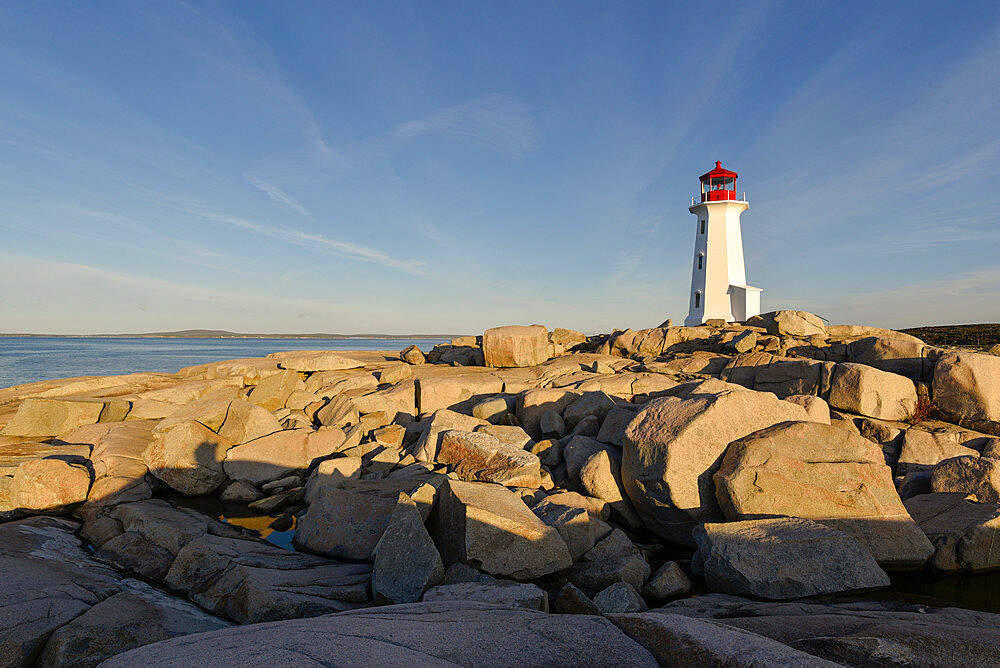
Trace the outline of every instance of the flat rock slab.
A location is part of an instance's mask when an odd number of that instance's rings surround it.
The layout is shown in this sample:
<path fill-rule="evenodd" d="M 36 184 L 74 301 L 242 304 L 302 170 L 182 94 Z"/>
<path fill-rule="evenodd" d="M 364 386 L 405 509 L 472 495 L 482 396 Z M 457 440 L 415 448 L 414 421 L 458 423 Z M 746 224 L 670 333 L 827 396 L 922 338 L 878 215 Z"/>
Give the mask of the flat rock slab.
<path fill-rule="evenodd" d="M 889 578 L 866 549 L 853 537 L 810 520 L 791 518 L 779 518 L 701 525 L 694 533 L 698 548 L 691 568 L 704 575 L 707 587 L 713 591 L 742 595 L 749 595 L 772 600 L 784 600 L 824 594 L 868 590 L 889 585 Z"/>
<path fill-rule="evenodd" d="M 765 636 L 794 648 L 843 665 L 858 666 L 926 666 L 982 668 L 994 668 L 1000 655 L 1000 615 L 956 608 L 934 608 L 926 605 L 879 601 L 825 604 L 809 602 L 757 602 L 738 597 L 710 594 L 669 604 L 658 611 L 715 620 L 719 623 Z"/>
<path fill-rule="evenodd" d="M 102 664 L 106 668 L 146 665 L 217 668 L 223 652 L 227 664 L 246 666 L 405 666 L 475 666 L 480 668 L 520 666 L 577 666 L 582 668 L 611 666 L 654 667 L 658 665 L 653 655 L 602 617 L 579 615 L 551 615 L 537 611 L 471 602 L 437 602 L 402 605 L 216 631 L 154 644 L 118 656 Z"/>
<path fill-rule="evenodd" d="M 37 517 L 0 524 L 0 666 L 31 666 L 51 633 L 87 611 L 93 606 L 121 591 L 120 577 L 111 569 L 91 560 L 74 534 L 80 524 L 66 520 L 44 517 Z"/>
<path fill-rule="evenodd" d="M 359 368 L 365 366 L 364 362 L 344 355 L 338 352 L 322 351 L 290 351 L 286 352 L 270 353 L 267 358 L 276 360 L 281 368 L 304 372 L 332 371 Z"/>

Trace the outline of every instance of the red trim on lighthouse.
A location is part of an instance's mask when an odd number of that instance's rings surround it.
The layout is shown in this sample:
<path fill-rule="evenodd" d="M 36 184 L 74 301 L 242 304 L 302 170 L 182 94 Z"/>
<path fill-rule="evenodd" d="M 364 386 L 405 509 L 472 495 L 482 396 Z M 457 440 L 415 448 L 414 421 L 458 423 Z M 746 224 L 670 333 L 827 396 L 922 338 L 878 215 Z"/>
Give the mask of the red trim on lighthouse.
<path fill-rule="evenodd" d="M 720 161 L 716 161 L 716 168 L 700 176 L 702 194 L 701 202 L 732 200 L 736 198 L 736 185 L 737 173 L 723 168 Z"/>

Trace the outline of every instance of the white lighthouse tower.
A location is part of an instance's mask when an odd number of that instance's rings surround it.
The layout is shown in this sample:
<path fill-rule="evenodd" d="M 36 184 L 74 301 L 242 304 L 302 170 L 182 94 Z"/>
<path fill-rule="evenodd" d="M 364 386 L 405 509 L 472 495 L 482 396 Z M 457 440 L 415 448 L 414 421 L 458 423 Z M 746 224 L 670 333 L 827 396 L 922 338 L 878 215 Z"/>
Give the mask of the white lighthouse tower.
<path fill-rule="evenodd" d="M 693 197 L 689 211 L 697 216 L 694 258 L 689 313 L 684 322 L 685 326 L 697 326 L 710 319 L 722 319 L 726 321 L 743 321 L 760 313 L 760 289 L 747 285 L 741 234 L 740 215 L 749 208 L 745 196 L 738 199 L 736 189 L 737 173 L 722 168 L 721 161 L 717 161 L 715 168 L 700 177 L 701 187 L 700 201 Z"/>

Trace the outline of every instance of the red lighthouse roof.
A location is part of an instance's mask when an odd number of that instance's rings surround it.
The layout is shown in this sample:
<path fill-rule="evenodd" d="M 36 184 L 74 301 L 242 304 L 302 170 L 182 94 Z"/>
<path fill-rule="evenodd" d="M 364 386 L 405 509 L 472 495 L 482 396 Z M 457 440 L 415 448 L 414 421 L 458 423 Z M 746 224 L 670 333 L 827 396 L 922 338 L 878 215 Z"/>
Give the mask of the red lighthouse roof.
<path fill-rule="evenodd" d="M 738 175 L 735 172 L 727 170 L 721 167 L 721 161 L 716 161 L 716 165 L 715 168 L 699 177 L 702 182 L 712 178 L 729 178 L 736 179 Z"/>

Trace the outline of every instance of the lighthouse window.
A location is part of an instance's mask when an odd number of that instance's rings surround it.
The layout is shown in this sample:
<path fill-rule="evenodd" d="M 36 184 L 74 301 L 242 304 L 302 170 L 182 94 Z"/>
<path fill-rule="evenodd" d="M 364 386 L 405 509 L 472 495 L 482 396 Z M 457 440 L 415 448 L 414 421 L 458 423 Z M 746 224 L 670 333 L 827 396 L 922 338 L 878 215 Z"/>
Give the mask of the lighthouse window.
<path fill-rule="evenodd" d="M 701 294 L 698 290 L 694 294 L 694 307 L 696 308 L 700 308 L 700 302 Z"/>
<path fill-rule="evenodd" d="M 700 253 L 697 257 L 697 267 L 700 271 L 701 270 L 703 269 L 703 265 L 704 255 Z"/>
<path fill-rule="evenodd" d="M 706 221 L 701 219 L 700 224 L 700 233 L 703 234 L 706 232 Z"/>

